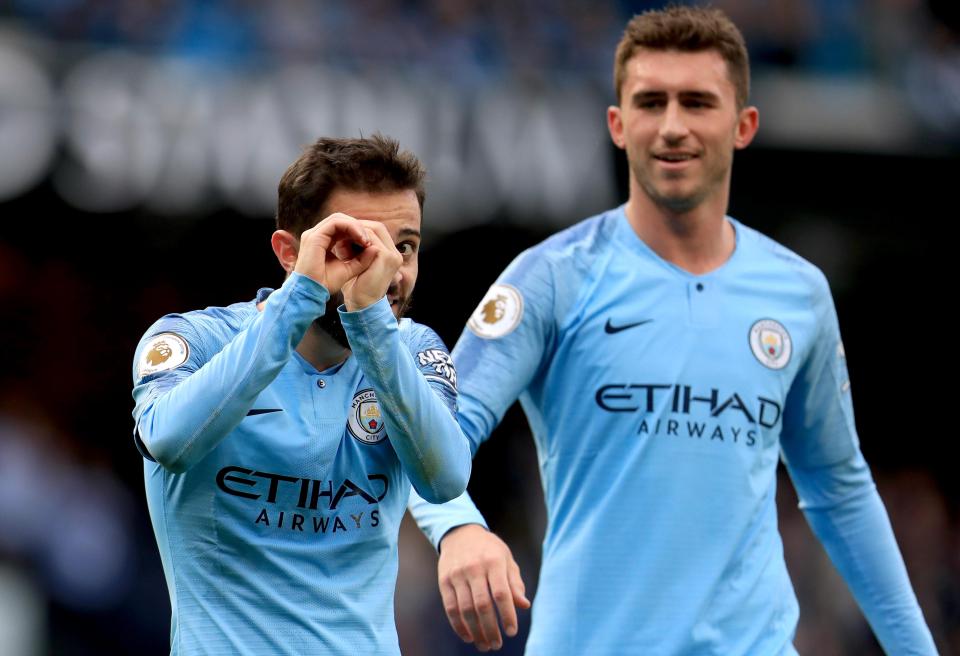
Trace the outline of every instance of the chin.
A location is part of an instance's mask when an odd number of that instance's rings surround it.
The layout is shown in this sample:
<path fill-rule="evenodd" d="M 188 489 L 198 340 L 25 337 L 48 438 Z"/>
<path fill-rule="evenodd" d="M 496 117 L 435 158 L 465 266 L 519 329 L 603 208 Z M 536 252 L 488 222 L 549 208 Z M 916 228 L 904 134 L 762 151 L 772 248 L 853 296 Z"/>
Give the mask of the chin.
<path fill-rule="evenodd" d="M 707 197 L 707 193 L 702 189 L 680 189 L 674 188 L 669 190 L 663 189 L 655 189 L 655 193 L 649 194 L 655 204 L 667 210 L 677 214 L 683 214 L 692 211 L 702 204 Z"/>
<path fill-rule="evenodd" d="M 674 194 L 660 194 L 652 195 L 649 196 L 655 205 L 674 214 L 684 214 L 689 212 L 696 208 L 700 203 L 702 199 L 697 196 Z"/>

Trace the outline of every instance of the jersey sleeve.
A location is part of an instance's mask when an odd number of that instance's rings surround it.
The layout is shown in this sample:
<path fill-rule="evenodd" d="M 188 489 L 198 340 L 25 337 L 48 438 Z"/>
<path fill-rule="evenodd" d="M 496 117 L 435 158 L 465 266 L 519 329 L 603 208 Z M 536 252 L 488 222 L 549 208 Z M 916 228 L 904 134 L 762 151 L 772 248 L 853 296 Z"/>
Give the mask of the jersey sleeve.
<path fill-rule="evenodd" d="M 560 320 L 555 296 L 557 292 L 553 261 L 541 245 L 518 256 L 490 288 L 470 318 L 453 351 L 453 357 L 461 378 L 458 417 L 474 453 L 499 423 L 507 410 L 528 386 L 547 358 Z"/>
<path fill-rule="evenodd" d="M 144 456 L 175 472 L 184 472 L 205 456 L 241 422 L 259 394 L 276 376 L 286 363 L 312 321 L 324 313 L 328 294 L 324 287 L 307 277 L 294 273 L 266 300 L 263 310 L 243 329 L 225 343 L 222 338 L 208 333 L 199 321 L 175 315 L 162 319 L 147 331 L 137 348 L 133 367 L 135 436 Z"/>
<path fill-rule="evenodd" d="M 818 338 L 798 372 L 787 398 L 782 435 L 783 458 L 800 499 L 800 506 L 813 530 L 850 588 L 885 651 L 892 654 L 936 654 L 936 649 L 913 591 L 885 509 L 861 452 L 855 428 L 849 381 L 836 312 L 824 279 L 814 302 L 820 326 Z"/>
<path fill-rule="evenodd" d="M 471 468 L 471 450 L 453 413 L 456 401 L 456 374 L 445 347 L 432 331 L 418 339 L 415 356 L 403 342 L 397 322 L 385 298 L 366 308 L 352 312 L 340 309 L 342 322 L 353 352 L 361 369 L 373 387 L 382 410 L 390 442 L 414 488 L 425 499 L 434 503 L 446 502 L 465 491 Z"/>
<path fill-rule="evenodd" d="M 457 417 L 474 453 L 489 436 L 510 406 L 528 386 L 546 358 L 555 335 L 559 319 L 554 296 L 555 292 L 554 268 L 551 260 L 542 254 L 542 248 L 533 248 L 519 255 L 489 289 L 471 316 L 453 352 L 460 382 Z M 472 524 L 488 525 L 468 494 L 441 505 L 430 506 L 413 494 L 407 507 L 422 531 L 438 550 L 443 536 L 457 526 Z"/>
<path fill-rule="evenodd" d="M 455 499 L 442 504 L 431 504 L 418 495 L 415 490 L 411 490 L 408 502 L 408 509 L 420 529 L 439 552 L 441 539 L 452 529 L 467 524 L 477 524 L 489 529 L 484 518 L 466 491 Z"/>

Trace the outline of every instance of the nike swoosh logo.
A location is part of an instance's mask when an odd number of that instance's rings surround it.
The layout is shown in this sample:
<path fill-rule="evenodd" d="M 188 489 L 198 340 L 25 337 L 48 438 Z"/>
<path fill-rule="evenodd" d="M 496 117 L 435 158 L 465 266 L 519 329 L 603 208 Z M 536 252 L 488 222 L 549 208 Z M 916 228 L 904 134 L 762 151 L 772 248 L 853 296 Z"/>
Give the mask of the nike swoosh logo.
<path fill-rule="evenodd" d="M 604 329 L 607 334 L 614 334 L 628 329 L 646 324 L 653 321 L 653 319 L 649 319 L 637 322 L 616 326 L 612 325 L 610 319 L 608 319 L 605 325 Z"/>
<path fill-rule="evenodd" d="M 278 412 L 282 411 L 282 409 L 277 408 L 275 409 L 251 409 L 247 414 L 247 416 L 251 416 L 269 413 Z"/>

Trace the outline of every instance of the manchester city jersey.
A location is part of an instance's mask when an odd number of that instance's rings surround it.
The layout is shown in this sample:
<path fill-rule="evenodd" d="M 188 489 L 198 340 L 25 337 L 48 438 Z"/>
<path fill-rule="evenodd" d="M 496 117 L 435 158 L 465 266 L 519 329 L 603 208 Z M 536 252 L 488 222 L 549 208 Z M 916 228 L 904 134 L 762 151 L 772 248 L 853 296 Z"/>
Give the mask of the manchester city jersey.
<path fill-rule="evenodd" d="M 456 376 L 444 345 L 432 331 L 407 319 L 397 322 L 385 300 L 356 313 L 341 313 L 354 354 L 338 366 L 319 372 L 293 350 L 313 318 L 323 312 L 327 290 L 296 273 L 277 292 L 262 291 L 257 300 L 266 302 L 261 313 L 255 301 L 162 318 L 148 330 L 139 346 L 134 367 L 137 432 L 143 454 L 147 497 L 173 607 L 171 646 L 174 654 L 399 654 L 393 611 L 398 529 L 413 481 L 420 493 L 433 501 L 444 501 L 463 491 L 469 471 L 469 448 L 454 419 Z"/>
<path fill-rule="evenodd" d="M 847 545 L 837 535 L 876 530 L 869 541 L 860 533 L 861 554 L 830 552 L 869 614 L 892 601 L 891 625 L 874 627 L 882 639 L 899 632 L 890 644 L 933 649 L 868 470 L 860 455 L 837 319 L 826 280 L 816 268 L 773 241 L 729 218 L 736 231 L 736 248 L 726 264 L 705 275 L 693 275 L 663 260 L 638 238 L 620 208 L 577 224 L 520 255 L 485 295 L 453 352 L 460 376 L 459 419 L 475 451 L 518 397 L 534 435 L 547 510 L 547 525 L 527 655 L 790 654 L 799 609 L 785 565 L 776 514 L 776 469 L 782 451 L 809 518 L 825 543 Z M 476 520 L 476 509 L 465 499 L 428 509 L 414 501 L 412 508 L 435 543 L 451 527 Z M 875 586 L 862 585 L 872 567 Z"/>

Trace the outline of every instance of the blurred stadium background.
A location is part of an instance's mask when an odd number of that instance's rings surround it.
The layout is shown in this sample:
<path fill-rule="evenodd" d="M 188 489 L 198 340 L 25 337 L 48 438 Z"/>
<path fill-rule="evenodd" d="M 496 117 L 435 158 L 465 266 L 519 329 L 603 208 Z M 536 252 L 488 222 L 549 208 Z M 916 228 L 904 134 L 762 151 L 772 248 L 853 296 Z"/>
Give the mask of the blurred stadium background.
<path fill-rule="evenodd" d="M 451 347 L 473 306 L 502 267 L 526 245 L 625 198 L 626 168 L 604 133 L 613 50 L 627 17 L 661 2 L 563 0 L 360 0 L 342 3 L 288 0 L 1 0 L 0 5 L 0 462 L 0 655 L 162 654 L 168 652 L 169 604 L 143 496 L 141 460 L 131 440 L 130 361 L 140 333 L 161 314 L 239 301 L 283 279 L 268 246 L 277 180 L 302 145 L 320 135 L 390 134 L 423 157 L 430 172 L 424 247 L 414 318 L 435 327 Z M 774 236 L 821 267 L 832 283 L 847 347 L 862 442 L 891 515 L 916 591 L 942 653 L 960 653 L 960 487 L 953 472 L 950 382 L 955 357 L 947 263 L 956 253 L 948 235 L 960 169 L 960 4 L 953 0 L 717 0 L 745 31 L 754 67 L 753 101 L 761 108 L 761 132 L 753 147 L 737 156 L 731 214 Z M 532 446 L 523 417 L 514 409 L 478 457 L 470 490 L 493 526 L 512 545 L 530 589 L 535 589 L 544 513 Z M 862 617 L 799 514 L 792 488 L 784 477 L 780 492 L 782 534 L 802 609 L 797 645 L 802 654 L 879 654 Z M 456 640 L 443 615 L 435 580 L 435 554 L 414 528 L 404 524 L 396 611 L 403 650 L 408 656 L 476 653 Z M 503 653 L 522 653 L 522 637 L 507 642 Z"/>

